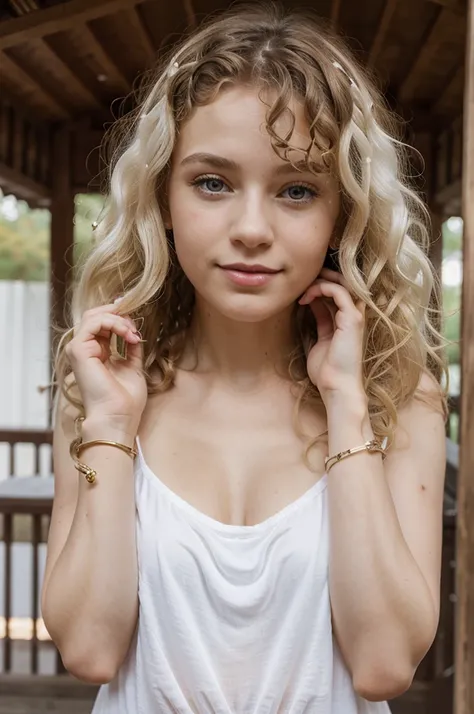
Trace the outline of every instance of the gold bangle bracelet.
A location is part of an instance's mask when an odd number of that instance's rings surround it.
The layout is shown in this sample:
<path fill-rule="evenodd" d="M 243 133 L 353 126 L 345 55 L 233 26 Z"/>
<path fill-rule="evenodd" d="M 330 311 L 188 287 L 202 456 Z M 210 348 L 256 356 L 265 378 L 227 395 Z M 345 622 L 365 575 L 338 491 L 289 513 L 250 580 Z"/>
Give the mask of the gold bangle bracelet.
<path fill-rule="evenodd" d="M 98 444 L 115 446 L 133 457 L 137 456 L 137 451 L 132 447 L 114 441 L 97 439 L 86 442 L 82 442 L 82 438 L 78 437 L 71 442 L 70 449 L 70 454 L 74 462 L 75 468 L 84 475 L 87 481 L 92 484 L 96 481 L 97 472 L 93 469 L 80 461 L 79 461 L 78 457 L 81 451 L 86 447 Z"/>
<path fill-rule="evenodd" d="M 377 452 L 381 452 L 384 460 L 386 453 L 380 442 L 375 439 L 365 442 L 364 445 L 343 451 L 331 457 L 326 457 L 325 462 L 326 472 L 329 473 L 330 468 L 341 460 L 355 453 L 365 450 L 369 451 L 370 453 Z"/>

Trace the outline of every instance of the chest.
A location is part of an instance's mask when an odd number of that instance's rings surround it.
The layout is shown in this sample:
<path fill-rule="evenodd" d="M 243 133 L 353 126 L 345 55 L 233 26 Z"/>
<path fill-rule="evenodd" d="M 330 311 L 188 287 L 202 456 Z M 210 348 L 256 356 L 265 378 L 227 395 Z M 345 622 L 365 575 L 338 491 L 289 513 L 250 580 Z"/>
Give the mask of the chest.
<path fill-rule="evenodd" d="M 216 520 L 226 524 L 251 526 L 262 522 L 279 512 L 298 499 L 320 479 L 324 472 L 324 458 L 327 454 L 327 436 L 322 437 L 310 451 L 308 463 L 304 457 L 307 441 L 293 426 L 295 401 L 287 395 L 242 395 L 196 399 L 191 391 L 174 390 L 169 393 L 151 398 L 144 413 L 139 433 L 144 457 L 150 469 L 166 486 L 196 509 Z M 311 411 L 302 415 L 301 424 L 308 435 L 317 436 L 327 430 L 325 413 Z"/>

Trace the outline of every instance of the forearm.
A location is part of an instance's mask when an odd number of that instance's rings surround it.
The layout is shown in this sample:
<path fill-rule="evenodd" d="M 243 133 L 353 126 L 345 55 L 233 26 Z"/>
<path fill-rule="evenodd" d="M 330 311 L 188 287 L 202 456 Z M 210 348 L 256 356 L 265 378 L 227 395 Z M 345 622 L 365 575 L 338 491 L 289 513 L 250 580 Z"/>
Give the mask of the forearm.
<path fill-rule="evenodd" d="M 81 460 L 97 470 L 97 484 L 91 485 L 78 473 L 79 487 L 77 507 L 68 538 L 51 574 L 43 600 L 45 623 L 67 664 L 81 663 L 90 657 L 102 660 L 109 669 L 115 656 L 119 661 L 125 655 L 135 627 L 138 608 L 138 585 L 135 528 L 135 508 L 133 462 L 129 455 L 113 446 L 91 446 L 81 454 Z M 104 428 L 83 424 L 83 441 L 104 438 L 129 443 L 131 439 L 124 439 Z"/>
<path fill-rule="evenodd" d="M 363 451 L 337 462 L 329 471 L 328 492 L 330 515 L 330 590 L 336 636 L 353 675 L 365 677 L 368 670 L 383 672 L 411 672 L 424 655 L 434 633 L 435 621 L 434 605 L 426 582 L 405 541 L 384 472 L 382 454 Z M 328 419 L 328 448 L 330 456 L 374 438 L 364 395 L 335 396 L 326 404 Z"/>

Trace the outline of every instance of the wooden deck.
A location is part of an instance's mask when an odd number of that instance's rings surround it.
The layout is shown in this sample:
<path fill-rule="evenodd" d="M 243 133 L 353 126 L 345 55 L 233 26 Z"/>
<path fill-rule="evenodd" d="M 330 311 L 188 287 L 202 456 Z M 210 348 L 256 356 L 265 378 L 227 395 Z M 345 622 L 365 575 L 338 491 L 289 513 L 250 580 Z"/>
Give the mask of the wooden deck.
<path fill-rule="evenodd" d="M 4 697 L 2 696 L 0 700 L 0 714 L 90 714 L 92 710 L 92 702 L 72 699 L 65 699 L 61 700 L 48 698 L 41 699 L 21 696 L 17 697 Z"/>
<path fill-rule="evenodd" d="M 91 714 L 97 688 L 77 681 L 67 675 L 59 675 L 55 677 L 31 676 L 19 676 L 9 675 L 5 677 L 0 676 L 0 714 Z M 393 714 L 429 714 L 425 706 L 426 698 L 426 686 L 415 682 L 411 690 L 402 697 L 389 703 Z"/>
<path fill-rule="evenodd" d="M 0 714 L 44 714 L 48 713 L 63 714 L 90 714 L 98 688 L 81 682 L 68 675 L 45 676 L 17 675 L 0 675 Z"/>

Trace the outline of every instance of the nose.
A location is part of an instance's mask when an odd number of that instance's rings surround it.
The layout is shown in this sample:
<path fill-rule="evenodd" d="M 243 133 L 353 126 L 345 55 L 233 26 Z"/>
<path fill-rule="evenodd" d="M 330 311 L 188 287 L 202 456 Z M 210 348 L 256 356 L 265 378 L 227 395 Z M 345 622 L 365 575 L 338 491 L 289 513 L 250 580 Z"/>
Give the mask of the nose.
<path fill-rule="evenodd" d="M 266 209 L 262 198 L 254 194 L 243 198 L 236 207 L 236 215 L 231 229 L 230 238 L 233 243 L 239 243 L 248 249 L 265 248 L 273 244 L 274 240 L 274 232 L 271 217 Z"/>

